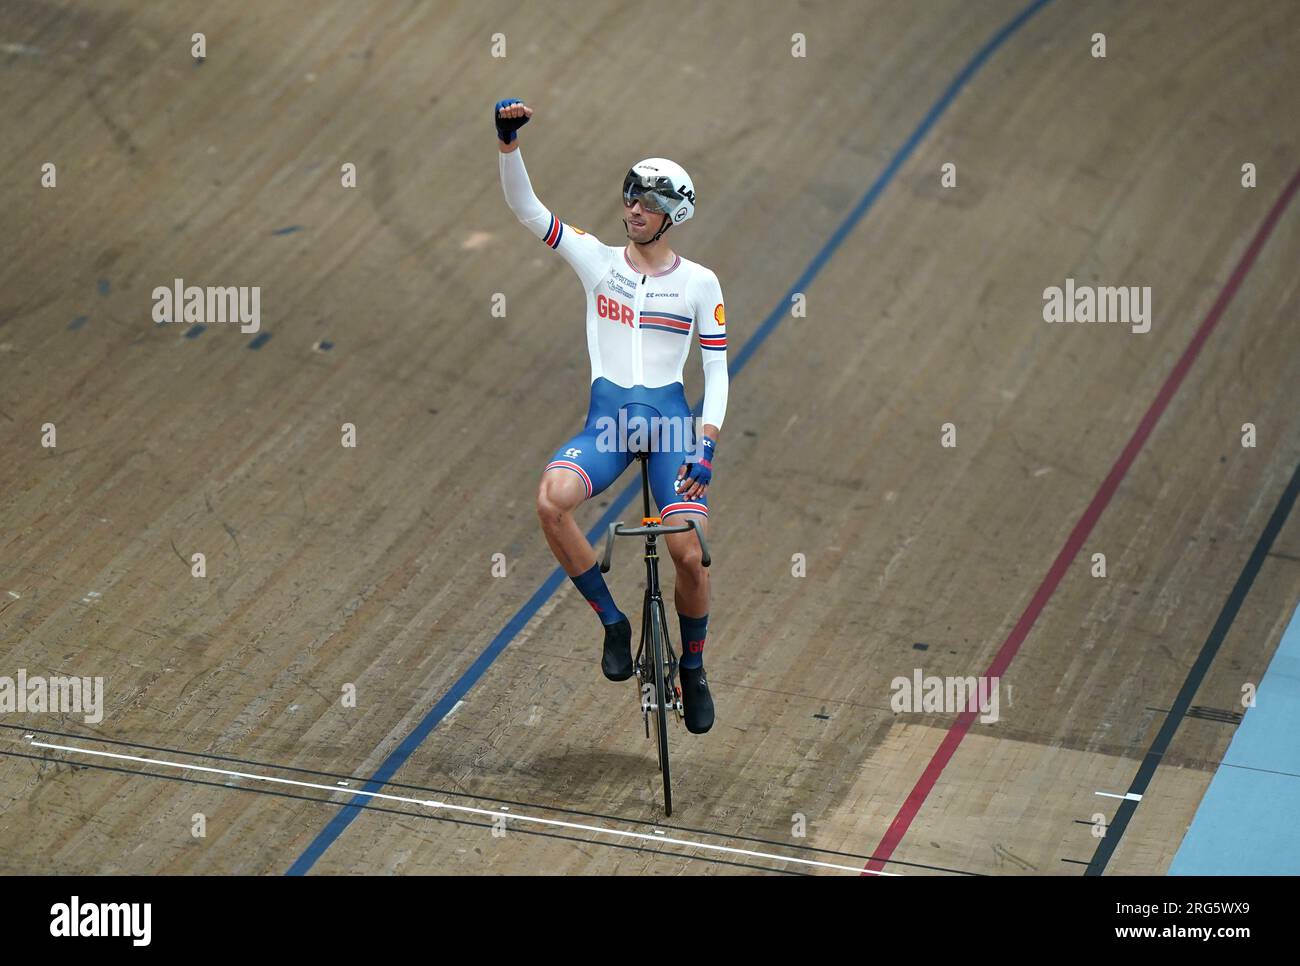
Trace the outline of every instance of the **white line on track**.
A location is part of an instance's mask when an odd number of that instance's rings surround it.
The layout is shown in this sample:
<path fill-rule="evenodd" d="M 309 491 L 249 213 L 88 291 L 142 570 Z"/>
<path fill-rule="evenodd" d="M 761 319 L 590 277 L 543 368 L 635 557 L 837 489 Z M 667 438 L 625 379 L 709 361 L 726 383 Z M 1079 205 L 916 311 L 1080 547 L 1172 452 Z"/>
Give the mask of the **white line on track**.
<path fill-rule="evenodd" d="M 445 802 L 394 795 L 377 791 L 343 790 L 336 786 L 159 759 L 43 742 L 32 738 L 30 746 L 72 753 L 208 773 L 257 781 L 386 800 L 431 808 L 485 816 L 498 820 L 503 817 L 501 811 Z M 850 866 L 731 847 L 704 842 L 667 837 L 657 831 L 653 834 L 544 818 L 511 812 L 508 821 L 542 825 L 617 837 L 665 843 L 723 853 L 855 873 L 893 877 L 899 873 L 866 871 L 860 866 Z"/>

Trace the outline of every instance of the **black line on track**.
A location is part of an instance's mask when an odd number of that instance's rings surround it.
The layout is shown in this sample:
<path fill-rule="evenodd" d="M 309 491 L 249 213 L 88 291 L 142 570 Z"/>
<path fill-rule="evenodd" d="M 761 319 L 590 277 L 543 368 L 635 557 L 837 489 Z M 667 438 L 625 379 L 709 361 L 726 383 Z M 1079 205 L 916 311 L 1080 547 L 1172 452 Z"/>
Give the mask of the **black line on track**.
<path fill-rule="evenodd" d="M 312 796 L 145 771 L 138 771 L 117 766 L 75 762 L 60 758 L 55 758 L 18 752 L 0 751 L 2 756 L 69 765 L 74 769 L 85 768 L 120 773 L 125 775 L 149 777 L 186 784 L 207 786 L 229 791 L 239 791 L 334 806 L 338 808 L 351 808 L 491 830 L 491 823 L 404 811 L 384 806 L 344 804 Z M 666 857 L 708 862 L 765 872 L 787 875 L 810 876 L 812 873 L 771 868 L 728 859 L 695 856 L 655 849 L 652 842 L 640 847 L 614 842 L 580 838 L 576 836 L 511 826 L 510 831 L 526 835 L 557 839 L 583 844 L 654 854 Z"/>
<path fill-rule="evenodd" d="M 1128 790 L 1130 794 L 1144 795 L 1172 741 L 1179 724 L 1187 714 L 1194 697 L 1246 599 L 1275 539 L 1285 523 L 1300 493 L 1300 464 L 1298 464 L 1231 591 L 1197 658 L 1190 669 L 1165 721 L 1145 756 Z M 1102 875 L 1139 803 L 1126 797 L 1121 803 L 1088 867 L 1087 875 Z"/>
<path fill-rule="evenodd" d="M 601 819 L 634 825 L 754 843 L 791 850 L 867 860 L 874 859 L 869 855 L 790 843 L 737 833 L 677 825 L 520 800 L 498 798 L 449 789 L 391 781 L 379 783 L 385 788 L 410 790 L 452 796 L 470 801 L 524 807 L 580 817 Z M 356 787 L 339 787 L 338 792 L 365 795 L 360 789 L 370 780 L 351 775 L 322 771 L 255 760 L 61 731 L 0 723 L 0 728 L 35 734 L 53 735 L 83 741 L 88 741 L 190 757 L 285 771 L 358 783 Z M 891 859 L 888 864 L 964 876 L 981 876 L 985 874 L 926 864 Z"/>

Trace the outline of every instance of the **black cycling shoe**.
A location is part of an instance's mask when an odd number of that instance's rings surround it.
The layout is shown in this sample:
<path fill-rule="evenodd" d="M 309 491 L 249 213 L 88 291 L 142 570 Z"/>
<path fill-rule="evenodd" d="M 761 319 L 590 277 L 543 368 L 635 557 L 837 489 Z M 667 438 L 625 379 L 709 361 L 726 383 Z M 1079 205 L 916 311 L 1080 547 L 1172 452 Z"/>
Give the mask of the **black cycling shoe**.
<path fill-rule="evenodd" d="M 685 724 L 691 734 L 703 734 L 710 730 L 714 722 L 714 706 L 703 667 L 693 669 L 679 666 Z"/>
<path fill-rule="evenodd" d="M 633 662 L 630 649 L 631 629 L 630 622 L 625 618 L 616 623 L 604 626 L 605 633 L 602 662 L 602 670 L 606 678 L 612 681 L 625 681 L 633 675 Z"/>

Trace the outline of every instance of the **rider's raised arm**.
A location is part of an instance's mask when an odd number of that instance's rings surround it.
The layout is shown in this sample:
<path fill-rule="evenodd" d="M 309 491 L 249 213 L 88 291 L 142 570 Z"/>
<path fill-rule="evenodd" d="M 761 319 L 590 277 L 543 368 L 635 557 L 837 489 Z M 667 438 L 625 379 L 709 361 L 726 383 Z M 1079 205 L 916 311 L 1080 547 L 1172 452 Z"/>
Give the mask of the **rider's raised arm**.
<path fill-rule="evenodd" d="M 718 278 L 711 270 L 701 267 L 694 280 L 694 302 L 698 333 L 703 359 L 705 391 L 701 417 L 703 424 L 721 428 L 727 406 L 729 383 L 726 348 L 727 344 L 724 302 Z"/>
<path fill-rule="evenodd" d="M 593 289 L 608 270 L 612 251 L 595 237 L 564 223 L 541 204 L 533 190 L 519 148 L 499 155 L 501 181 L 507 203 L 520 222 L 550 247 L 560 252 L 577 273 L 587 291 Z"/>

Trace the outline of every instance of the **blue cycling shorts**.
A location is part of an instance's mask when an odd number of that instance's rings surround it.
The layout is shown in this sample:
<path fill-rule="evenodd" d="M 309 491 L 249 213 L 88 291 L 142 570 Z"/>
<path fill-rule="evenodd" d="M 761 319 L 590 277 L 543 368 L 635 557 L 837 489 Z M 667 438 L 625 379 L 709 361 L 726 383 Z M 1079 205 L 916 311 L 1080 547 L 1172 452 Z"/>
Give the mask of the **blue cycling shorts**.
<path fill-rule="evenodd" d="M 680 382 L 657 388 L 639 386 L 624 388 L 602 377 L 592 382 L 589 408 L 584 429 L 558 449 L 545 469 L 575 473 L 583 480 L 588 500 L 608 488 L 640 453 L 647 453 L 649 483 L 661 519 L 684 513 L 696 513 L 707 517 L 707 495 L 691 502 L 678 499 L 675 486 L 682 462 L 698 458 L 696 424 Z"/>

